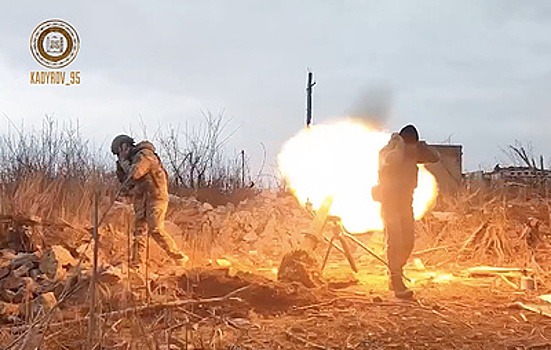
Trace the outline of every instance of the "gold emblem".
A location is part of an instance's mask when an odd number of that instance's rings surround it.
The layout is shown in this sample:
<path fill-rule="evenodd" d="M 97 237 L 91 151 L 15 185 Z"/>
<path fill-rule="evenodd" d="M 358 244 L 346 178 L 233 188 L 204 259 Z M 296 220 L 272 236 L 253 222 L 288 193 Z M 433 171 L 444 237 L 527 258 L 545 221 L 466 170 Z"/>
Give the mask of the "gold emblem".
<path fill-rule="evenodd" d="M 45 67 L 53 69 L 57 69 L 62 68 L 70 64 L 76 57 L 78 53 L 80 45 L 79 37 L 75 29 L 68 23 L 62 20 L 56 19 L 45 21 L 37 26 L 32 33 L 30 41 L 30 49 L 32 54 L 36 61 Z"/>

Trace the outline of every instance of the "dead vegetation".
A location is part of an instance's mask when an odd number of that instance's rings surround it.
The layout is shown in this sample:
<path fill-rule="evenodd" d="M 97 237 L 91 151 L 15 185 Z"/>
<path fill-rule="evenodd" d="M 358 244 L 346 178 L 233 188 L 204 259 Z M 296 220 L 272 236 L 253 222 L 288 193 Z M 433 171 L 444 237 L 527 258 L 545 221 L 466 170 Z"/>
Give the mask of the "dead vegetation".
<path fill-rule="evenodd" d="M 539 291 L 545 292 L 548 267 L 545 246 L 548 221 L 539 214 L 539 205 L 517 204 L 514 199 L 485 200 L 473 195 L 464 197 L 467 202 L 455 202 L 455 210 L 435 211 L 418 224 L 418 248 L 414 256 L 423 260 L 426 269 L 455 271 L 457 281 L 443 286 L 434 282 L 423 282 L 415 288 L 419 296 L 419 303 L 404 304 L 388 298 L 384 284 L 384 268 L 359 250 L 354 253 L 360 272 L 355 283 L 341 283 L 352 276 L 344 257 L 337 252 L 332 254 L 322 281 L 307 287 L 297 282 L 278 282 L 275 270 L 284 254 L 303 244 L 303 234 L 311 222 L 310 216 L 290 197 L 265 192 L 236 206 L 232 204 L 215 208 L 192 199 L 172 198 L 170 218 L 180 243 L 192 254 L 193 264 L 203 268 L 187 270 L 171 268 L 155 247 L 151 246 L 151 268 L 147 283 L 126 269 L 129 207 L 119 202 L 101 229 L 100 269 L 97 287 L 98 301 L 96 342 L 106 348 L 213 349 L 217 348 L 270 349 L 276 348 L 363 349 L 395 347 L 454 348 L 465 343 L 470 348 L 514 348 L 520 344 L 545 345 L 550 323 L 545 317 L 507 306 L 516 300 L 530 301 L 530 295 L 518 294 L 521 274 L 505 277 L 508 283 L 474 277 L 468 283 L 459 280 L 461 269 L 480 264 L 517 267 L 536 272 Z M 89 321 L 88 288 L 90 277 L 90 227 L 21 216 L 3 216 L 4 229 L 16 232 L 3 248 L 2 286 L 3 344 L 13 344 L 14 348 L 39 342 L 45 348 L 86 348 Z M 527 228 L 538 230 L 540 239 L 535 246 L 529 246 Z M 371 245 L 370 234 L 358 237 Z M 326 246 L 315 255 L 321 258 Z M 321 326 L 332 331 L 323 333 Z M 506 331 L 495 333 L 496 327 Z M 543 220 L 534 226 L 534 219 Z"/>
<path fill-rule="evenodd" d="M 172 196 L 167 227 L 191 258 L 189 269 L 173 267 L 154 244 L 149 245 L 149 268 L 146 275 L 133 273 L 127 267 L 132 212 L 130 206 L 120 201 L 111 206 L 117 184 L 101 159 L 87 153 L 87 143 L 63 146 L 62 141 L 45 142 L 53 133 L 27 135 L 19 143 L 4 137 L 1 154 L 0 233 L 0 345 L 7 349 L 142 349 L 372 349 L 395 348 L 543 349 L 551 346 L 551 320 L 544 311 L 532 312 L 519 305 L 534 305 L 535 292 L 521 290 L 521 277 L 534 276 L 539 295 L 549 291 L 549 200 L 540 191 L 503 189 L 493 192 L 480 191 L 441 198 L 438 208 L 418 223 L 416 251 L 406 273 L 411 278 L 418 300 L 412 303 L 399 302 L 388 296 L 384 267 L 360 248 L 352 253 L 360 271 L 354 275 L 342 254 L 334 249 L 322 275 L 317 275 L 315 266 L 322 261 L 327 245 L 322 243 L 314 252 L 317 262 L 295 251 L 306 244 L 313 217 L 290 195 L 276 191 L 259 191 L 235 202 L 214 205 L 186 196 Z M 97 299 L 93 313 L 90 302 L 93 252 L 91 217 L 94 193 L 99 193 L 99 213 L 107 213 L 99 229 L 99 265 L 94 286 Z M 174 184 L 213 184 L 215 177 L 198 177 L 197 168 Z M 486 269 L 486 275 L 464 275 L 468 268 L 480 265 L 512 267 L 506 274 Z M 382 239 L 379 233 L 368 233 L 356 237 L 381 254 Z M 173 155 L 174 175 L 180 162 L 192 159 L 184 153 Z M 286 268 L 280 268 L 280 262 L 286 254 L 299 256 Z M 58 156 L 42 157 L 48 149 L 56 149 Z M 234 188 L 242 186 L 241 176 L 232 178 Z M 42 151 L 25 153 L 29 145 Z M 166 147 L 180 147 L 171 140 Z M 82 138 L 73 135 L 73 143 Z"/>
<path fill-rule="evenodd" d="M 549 246 L 550 224 L 550 200 L 540 195 L 538 190 L 526 188 L 520 190 L 508 191 L 504 189 L 490 192 L 479 189 L 472 193 L 467 193 L 448 200 L 444 211 L 434 211 L 422 220 L 418 228 L 423 247 L 435 253 L 444 253 L 449 256 L 441 261 L 459 263 L 477 261 L 494 264 L 533 267 L 546 260 Z"/>

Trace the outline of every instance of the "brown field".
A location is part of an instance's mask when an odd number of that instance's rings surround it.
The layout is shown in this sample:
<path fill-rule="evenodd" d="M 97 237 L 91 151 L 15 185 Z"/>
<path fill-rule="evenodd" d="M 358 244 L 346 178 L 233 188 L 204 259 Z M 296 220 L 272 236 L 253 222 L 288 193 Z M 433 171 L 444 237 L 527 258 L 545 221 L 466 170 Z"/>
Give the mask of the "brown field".
<path fill-rule="evenodd" d="M 93 346 L 106 349 L 372 349 L 543 349 L 551 347 L 551 304 L 536 297 L 549 292 L 549 201 L 536 193 L 479 192 L 441 198 L 437 208 L 417 224 L 417 246 L 406 272 L 417 300 L 408 302 L 395 299 L 387 289 L 384 266 L 352 243 L 354 258 L 358 265 L 358 273 L 353 273 L 342 254 L 334 249 L 320 278 L 316 276 L 314 285 L 306 287 L 303 276 L 293 282 L 277 280 L 277 269 L 285 254 L 304 247 L 313 218 L 291 195 L 276 191 L 259 191 L 237 204 L 212 206 L 188 197 L 171 197 L 168 228 L 191 259 L 186 269 L 172 266 L 156 245 L 151 243 L 148 271 L 141 274 L 130 273 L 127 268 L 129 234 L 131 230 L 131 206 L 118 202 L 110 208 L 115 188 L 111 180 L 88 180 L 48 179 L 41 177 L 18 182 L 16 186 L 3 186 L 1 229 L 2 242 L 0 275 L 2 308 L 1 345 L 6 348 L 77 349 Z M 90 292 L 92 269 L 91 217 L 94 189 L 99 195 L 99 214 L 108 213 L 99 229 L 99 269 L 96 282 L 96 310 L 91 314 Z M 378 254 L 384 254 L 382 233 L 366 233 L 357 237 Z M 510 271 L 476 273 L 468 269 L 477 266 L 512 267 Z M 522 275 L 534 276 L 537 290 L 525 291 L 520 288 Z M 318 268 L 328 246 L 322 242 L 313 253 Z M 531 305 L 542 306 L 538 313 L 522 307 Z M 95 319 L 95 332 L 89 333 L 90 317 Z M 323 234 L 330 237 L 331 228 L 327 227 Z"/>

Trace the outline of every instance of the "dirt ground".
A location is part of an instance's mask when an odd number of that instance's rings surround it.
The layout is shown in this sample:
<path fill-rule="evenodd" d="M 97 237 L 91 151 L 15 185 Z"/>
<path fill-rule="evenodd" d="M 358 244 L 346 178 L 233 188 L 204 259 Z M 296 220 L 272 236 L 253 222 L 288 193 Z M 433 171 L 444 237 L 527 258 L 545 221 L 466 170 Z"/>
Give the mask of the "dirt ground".
<path fill-rule="evenodd" d="M 276 281 L 270 268 L 246 272 L 233 268 L 203 267 L 186 271 L 176 268 L 152 271 L 151 306 L 136 306 L 127 310 L 125 315 L 109 313 L 109 303 L 104 304 L 103 316 L 100 320 L 103 349 L 418 349 L 551 349 L 551 317 L 518 308 L 518 302 L 536 302 L 536 296 L 550 291 L 541 289 L 525 293 L 513 287 L 520 281 L 520 274 L 508 274 L 506 278 L 498 276 L 470 277 L 464 267 L 453 265 L 436 268 L 422 266 L 418 261 L 408 265 L 406 272 L 416 296 L 414 301 L 399 301 L 388 291 L 384 268 L 373 261 L 359 262 L 359 273 L 353 273 L 339 255 L 334 253 L 324 273 L 324 285 L 314 288 L 307 288 L 298 283 L 282 283 Z M 53 321 L 45 333 L 44 349 L 76 349 L 86 347 L 86 319 L 75 325 L 74 314 L 86 315 L 86 310 L 66 310 L 66 318 L 71 321 Z M 139 279 L 134 279 L 131 288 L 137 299 L 143 298 L 144 288 Z M 82 307 L 82 303 L 76 301 L 75 306 Z M 144 305 L 136 301 L 135 305 Z"/>
<path fill-rule="evenodd" d="M 526 219 L 487 222 L 488 217 L 498 217 L 483 210 L 474 214 L 445 214 L 419 223 L 416 249 L 404 271 L 416 296 L 414 301 L 397 300 L 388 289 L 385 266 L 353 244 L 352 254 L 359 272 L 353 273 L 343 254 L 333 249 L 321 276 L 316 276 L 306 284 L 278 281 L 281 254 L 291 246 L 301 246 L 306 240 L 295 240 L 302 227 L 308 227 L 312 220 L 295 207 L 279 204 L 267 209 L 257 203 L 250 203 L 251 210 L 238 210 L 232 219 L 229 210 L 209 211 L 195 215 L 202 237 L 216 237 L 209 253 L 199 254 L 208 244 L 195 248 L 185 244 L 185 230 L 172 232 L 192 258 L 185 268 L 175 266 L 157 246 L 153 243 L 147 273 L 130 273 L 126 267 L 129 249 L 127 220 L 112 223 L 101 235 L 100 259 L 111 271 L 100 278 L 95 291 L 99 300 L 93 333 L 89 333 L 90 317 L 90 264 L 80 271 L 73 266 L 58 266 L 66 276 L 49 280 L 38 275 L 33 278 L 26 277 L 14 263 L 18 257 L 5 250 L 2 286 L 17 282 L 14 292 L 3 296 L 17 299 L 17 304 L 2 303 L 1 307 L 0 349 L 90 349 L 90 338 L 96 349 L 367 349 L 551 349 L 551 303 L 537 297 L 551 293 L 548 238 L 538 249 L 522 245 L 531 226 L 522 224 Z M 63 245 L 74 258 L 90 254 L 89 245 L 81 239 L 89 234 L 84 228 L 70 226 L 64 222 L 49 225 L 42 233 L 47 246 Z M 358 238 L 379 255 L 385 256 L 382 232 Z M 474 274 L 469 269 L 485 264 L 495 267 L 517 267 L 517 270 Z M 520 287 L 523 274 L 535 276 L 536 290 L 524 292 Z M 58 306 L 52 308 L 41 300 L 44 293 L 54 293 Z M 315 253 L 315 261 L 322 262 L 327 245 L 322 243 Z M 32 314 L 20 308 L 33 306 L 34 300 L 38 300 L 40 313 Z M 27 294 L 34 298 L 31 304 L 25 302 L 26 286 L 39 286 Z M 15 306 L 17 317 L 5 317 L 8 306 Z M 36 262 L 30 262 L 29 272 L 36 270 Z M 195 217 L 186 213 L 185 218 Z"/>
<path fill-rule="evenodd" d="M 409 271 L 408 276 L 417 279 L 412 287 L 416 294 L 416 300 L 409 302 L 395 299 L 387 289 L 384 269 L 362 265 L 357 276 L 358 284 L 336 289 L 329 287 L 316 292 L 317 302 L 302 302 L 275 313 L 265 313 L 262 307 L 254 308 L 245 318 L 247 324 L 240 329 L 227 328 L 224 340 L 224 347 L 234 346 L 245 349 L 405 349 L 544 349 L 551 348 L 551 318 L 514 307 L 513 302 L 533 300 L 534 295 L 515 291 L 508 284 L 500 283 L 501 278 L 465 278 L 459 269 L 432 271 Z M 347 283 L 353 277 L 349 272 L 343 275 L 344 265 L 333 264 L 328 267 L 334 269 L 327 274 L 337 288 Z"/>

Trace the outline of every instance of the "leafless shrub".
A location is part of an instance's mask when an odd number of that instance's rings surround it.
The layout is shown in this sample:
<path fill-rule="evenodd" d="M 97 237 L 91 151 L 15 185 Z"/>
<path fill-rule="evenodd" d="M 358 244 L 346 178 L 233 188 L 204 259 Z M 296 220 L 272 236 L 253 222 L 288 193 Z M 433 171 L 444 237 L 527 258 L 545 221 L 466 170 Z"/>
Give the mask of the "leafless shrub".
<path fill-rule="evenodd" d="M 12 123 L 6 134 L 0 134 L 0 212 L 19 212 L 48 217 L 61 217 L 71 221 L 79 220 L 90 221 L 91 204 L 92 192 L 100 187 L 104 196 L 111 197 L 117 189 L 113 173 L 114 167 L 107 158 L 108 151 L 92 147 L 90 141 L 83 136 L 78 123 L 62 123 L 50 116 L 46 116 L 40 128 L 32 128 L 18 127 Z M 179 127 L 170 127 L 166 135 L 159 132 L 154 141 L 159 145 L 161 156 L 171 176 L 171 186 L 173 191 L 183 188 L 209 188 L 225 192 L 251 185 L 247 156 L 240 152 L 228 157 L 224 147 L 237 129 L 228 130 L 230 120 L 223 119 L 223 113 L 215 115 L 205 111 L 203 123 L 198 126 L 186 126 L 182 132 Z"/>
<path fill-rule="evenodd" d="M 0 135 L 0 212 L 22 213 L 36 215 L 46 218 L 55 217 L 63 218 L 73 221 L 77 220 L 90 221 L 91 195 L 95 189 L 102 188 L 107 191 L 113 178 L 99 150 L 94 150 L 90 145 L 90 141 L 84 138 L 78 124 L 59 122 L 50 116 L 46 116 L 40 129 L 28 128 L 12 125 L 6 134 Z"/>
<path fill-rule="evenodd" d="M 0 136 L 0 180 L 4 183 L 28 178 L 41 174 L 49 178 L 70 178 L 84 180 L 105 172 L 106 168 L 104 160 L 99 154 L 90 147 L 90 142 L 82 136 L 79 124 L 65 123 L 60 123 L 50 116 L 46 116 L 43 121 L 42 126 L 39 130 L 12 127 L 6 134 Z"/>
<path fill-rule="evenodd" d="M 169 126 L 168 131 L 160 131 L 157 140 L 159 142 L 161 154 L 172 180 L 171 185 L 176 188 L 180 187 L 189 188 L 216 188 L 224 191 L 228 191 L 247 186 L 251 184 L 249 172 L 248 160 L 244 154 L 244 151 L 231 157 L 227 155 L 225 148 L 229 139 L 234 135 L 237 129 L 229 130 L 231 119 L 225 119 L 223 112 L 215 115 L 208 111 L 203 113 L 204 121 L 198 126 L 190 126 L 186 124 L 182 130 L 181 126 Z"/>

